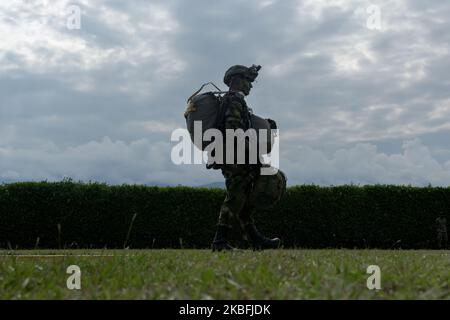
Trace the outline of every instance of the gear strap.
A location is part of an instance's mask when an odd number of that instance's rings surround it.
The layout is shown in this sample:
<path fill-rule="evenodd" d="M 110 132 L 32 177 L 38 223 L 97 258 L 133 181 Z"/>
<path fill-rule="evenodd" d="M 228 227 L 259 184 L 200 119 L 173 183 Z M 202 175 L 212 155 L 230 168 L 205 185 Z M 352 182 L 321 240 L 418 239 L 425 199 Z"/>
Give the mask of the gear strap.
<path fill-rule="evenodd" d="M 223 91 L 219 88 L 212 82 L 208 82 L 208 83 L 203 84 L 200 88 L 189 97 L 187 101 L 189 103 L 191 100 L 193 98 L 204 89 L 202 88 L 206 87 L 207 85 L 211 85 L 215 87 L 218 91 L 219 92 L 213 92 L 213 94 L 225 93 L 227 92 Z"/>

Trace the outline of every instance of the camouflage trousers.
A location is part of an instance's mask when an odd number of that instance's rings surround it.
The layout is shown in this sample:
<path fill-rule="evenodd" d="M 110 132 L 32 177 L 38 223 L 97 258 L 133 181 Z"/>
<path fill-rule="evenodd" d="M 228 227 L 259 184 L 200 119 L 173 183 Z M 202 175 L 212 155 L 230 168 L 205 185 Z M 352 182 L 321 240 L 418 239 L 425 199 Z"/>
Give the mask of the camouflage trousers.
<path fill-rule="evenodd" d="M 222 168 L 222 173 L 224 177 L 227 191 L 226 197 L 220 209 L 219 221 L 218 225 L 223 225 L 231 227 L 236 218 L 239 221 L 242 227 L 253 222 L 253 216 L 255 209 L 254 205 L 249 201 L 249 197 L 253 190 L 253 184 L 255 179 L 259 173 L 259 169 L 253 170 L 243 165 L 227 165 Z"/>

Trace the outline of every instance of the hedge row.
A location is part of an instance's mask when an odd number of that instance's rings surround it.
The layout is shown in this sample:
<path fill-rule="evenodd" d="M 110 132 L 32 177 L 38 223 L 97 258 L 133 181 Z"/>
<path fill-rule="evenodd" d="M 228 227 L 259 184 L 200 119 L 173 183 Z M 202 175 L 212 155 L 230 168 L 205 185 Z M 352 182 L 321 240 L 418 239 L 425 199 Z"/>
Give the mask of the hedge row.
<path fill-rule="evenodd" d="M 125 246 L 133 248 L 208 248 L 213 238 L 219 210 L 226 191 L 219 189 L 201 189 L 186 187 L 163 188 L 131 185 L 113 186 L 95 183 L 86 184 L 65 181 L 55 183 L 41 182 L 8 184 L 0 185 L 0 248 L 121 248 Z M 450 188 L 391 186 L 386 185 L 322 187 L 310 185 L 289 187 L 280 205 L 272 211 L 261 211 L 256 217 L 257 225 L 265 234 L 281 236 L 285 247 L 322 248 L 435 248 L 437 235 L 435 220 L 440 215 L 445 215 L 450 222 Z M 242 235 L 234 234 L 238 238 Z"/>

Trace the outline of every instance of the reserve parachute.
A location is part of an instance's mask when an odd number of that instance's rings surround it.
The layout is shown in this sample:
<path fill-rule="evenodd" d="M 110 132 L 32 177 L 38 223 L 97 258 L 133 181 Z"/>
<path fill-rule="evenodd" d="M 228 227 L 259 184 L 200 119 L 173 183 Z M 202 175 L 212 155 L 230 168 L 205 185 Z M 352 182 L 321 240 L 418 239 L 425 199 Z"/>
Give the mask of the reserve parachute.
<path fill-rule="evenodd" d="M 277 168 L 276 174 L 272 175 L 260 175 L 256 178 L 254 183 L 252 192 L 249 196 L 248 200 L 250 204 L 259 210 L 264 210 L 271 209 L 278 204 L 286 193 L 287 183 L 287 178 L 284 172 L 278 169 Z"/>

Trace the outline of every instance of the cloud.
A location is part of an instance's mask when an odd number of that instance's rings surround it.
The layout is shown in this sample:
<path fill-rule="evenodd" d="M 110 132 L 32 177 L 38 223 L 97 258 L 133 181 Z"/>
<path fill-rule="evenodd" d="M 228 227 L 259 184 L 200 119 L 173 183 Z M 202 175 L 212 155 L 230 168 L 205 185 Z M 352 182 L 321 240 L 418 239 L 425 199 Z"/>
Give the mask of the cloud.
<path fill-rule="evenodd" d="M 387 154 L 379 151 L 375 145 L 364 143 L 359 143 L 349 149 L 338 149 L 329 158 L 320 150 L 309 147 L 300 147 L 296 150 L 291 150 L 285 153 L 284 165 L 292 184 L 317 183 L 324 185 L 336 185 L 352 183 L 359 184 L 396 184 L 425 186 L 429 184 L 443 186 L 447 185 L 450 178 L 450 161 L 443 165 L 434 159 L 428 147 L 418 139 L 403 142 L 401 153 Z"/>
<path fill-rule="evenodd" d="M 121 141 L 113 141 L 107 136 L 98 141 L 90 141 L 84 144 L 72 147 L 61 148 L 50 142 L 37 145 L 32 148 L 0 148 L 0 156 L 2 160 L 0 168 L 0 180 L 11 181 L 26 181 L 30 180 L 39 181 L 44 180 L 57 181 L 67 177 L 73 178 L 74 180 L 107 182 L 111 184 L 134 183 L 146 184 L 151 183 L 170 184 L 174 185 L 185 184 L 199 185 L 208 183 L 211 176 L 211 172 L 207 172 L 204 166 L 176 166 L 169 160 L 171 148 L 170 141 L 165 142 L 146 139 L 135 140 L 128 143 Z M 218 173 L 213 173 L 217 180 Z"/>
<path fill-rule="evenodd" d="M 224 71 L 233 64 L 262 64 L 263 68 L 248 103 L 257 114 L 275 119 L 281 128 L 281 166 L 288 174 L 290 183 L 312 182 L 326 184 L 356 183 L 449 184 L 450 144 L 450 103 L 448 71 L 450 67 L 450 5 L 442 1 L 395 0 L 365 1 L 303 1 L 289 0 L 251 1 L 231 0 L 227 2 L 198 1 L 132 1 L 106 0 L 50 1 L 46 0 L 20 1 L 5 0 L 0 3 L 0 175 L 0 180 L 57 179 L 69 175 L 76 179 L 109 181 L 114 183 L 159 181 L 170 183 L 199 184 L 222 180 L 220 172 L 205 171 L 203 167 L 175 167 L 170 162 L 170 131 L 185 126 L 183 115 L 186 100 L 202 83 L 213 81 L 223 88 L 222 79 Z M 381 8 L 382 31 L 370 30 L 366 27 L 368 5 L 377 4 Z M 68 6 L 73 4 L 81 7 L 81 30 L 69 30 L 65 27 Z"/>
<path fill-rule="evenodd" d="M 185 165 L 177 166 L 167 161 L 173 146 L 170 142 L 153 142 L 147 138 L 126 143 L 122 141 L 112 141 L 108 136 L 98 141 L 93 141 L 74 147 L 60 148 L 51 142 L 24 149 L 0 148 L 0 156 L 2 160 L 2 167 L 0 171 L 0 178 L 7 181 L 48 180 L 60 180 L 67 176 L 77 180 L 95 180 L 114 184 L 127 183 L 158 183 L 198 185 L 205 184 L 211 181 L 211 176 L 220 180 L 220 171 L 206 171 L 203 165 Z M 375 145 L 364 143 L 359 143 L 348 149 L 337 149 L 330 157 L 319 149 L 303 146 L 282 152 L 281 169 L 287 173 L 289 180 L 289 185 L 314 183 L 324 185 L 335 185 L 352 183 L 361 184 L 397 184 L 425 186 L 429 184 L 443 186 L 447 184 L 450 178 L 450 160 L 443 165 L 433 158 L 429 148 L 418 139 L 403 142 L 401 154 L 387 154 L 379 151 Z"/>
<path fill-rule="evenodd" d="M 1 57 L 0 70 L 13 74 L 18 71 L 43 75 L 47 76 L 51 75 L 61 81 L 65 82 L 75 90 L 83 91 L 106 90 L 116 90 L 120 92 L 144 96 L 152 93 L 152 89 L 157 81 L 154 77 L 158 75 L 158 81 L 165 82 L 178 75 L 185 67 L 183 62 L 172 49 L 168 38 L 178 30 L 177 22 L 163 6 L 141 2 L 139 11 L 135 9 L 127 11 L 121 10 L 104 1 L 100 1 L 98 6 L 94 6 L 85 0 L 78 4 L 81 10 L 81 29 L 70 30 L 65 25 L 73 13 L 68 10 L 73 3 L 67 0 L 55 2 L 37 1 L 22 2 L 8 1 L 2 2 L 3 17 L 0 21 L 0 28 L 3 40 L 0 46 Z M 136 17 L 143 18 L 145 12 L 145 20 L 136 21 Z M 153 72 L 142 72 L 148 68 Z"/>

